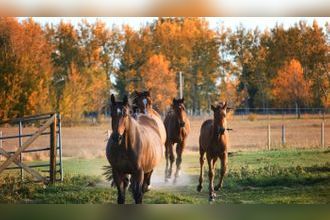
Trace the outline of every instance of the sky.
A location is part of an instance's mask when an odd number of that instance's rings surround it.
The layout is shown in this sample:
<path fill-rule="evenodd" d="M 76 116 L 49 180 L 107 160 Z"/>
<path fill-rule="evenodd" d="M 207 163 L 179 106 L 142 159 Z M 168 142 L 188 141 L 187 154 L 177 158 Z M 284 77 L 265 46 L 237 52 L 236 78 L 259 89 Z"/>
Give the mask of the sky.
<path fill-rule="evenodd" d="M 206 20 L 208 20 L 210 28 L 215 29 L 222 24 L 227 27 L 234 28 L 241 24 L 245 27 L 249 29 L 254 29 L 257 25 L 261 31 L 266 28 L 270 28 L 275 27 L 276 23 L 283 24 L 285 28 L 292 26 L 300 20 L 304 20 L 310 25 L 312 24 L 314 19 L 317 20 L 318 24 L 323 27 L 326 23 L 326 22 L 330 23 L 330 17 L 206 17 Z M 33 17 L 34 20 L 43 25 L 47 23 L 58 24 L 61 20 L 65 21 L 69 21 L 76 26 L 82 19 L 87 19 L 90 23 L 94 23 L 98 19 L 104 21 L 108 27 L 112 27 L 114 25 L 119 25 L 128 24 L 135 29 L 139 29 L 139 27 L 144 25 L 153 21 L 158 17 Z M 19 20 L 27 19 L 24 17 L 19 17 Z"/>

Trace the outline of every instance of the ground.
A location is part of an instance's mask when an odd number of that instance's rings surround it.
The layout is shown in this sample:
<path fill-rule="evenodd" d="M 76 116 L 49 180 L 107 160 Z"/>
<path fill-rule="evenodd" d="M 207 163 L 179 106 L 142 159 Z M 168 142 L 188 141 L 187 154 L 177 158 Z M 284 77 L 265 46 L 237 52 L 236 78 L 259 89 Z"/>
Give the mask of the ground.
<path fill-rule="evenodd" d="M 330 204 L 330 148 L 324 149 L 280 149 L 268 151 L 264 150 L 245 152 L 236 151 L 229 156 L 229 172 L 224 181 L 224 187 L 217 195 L 215 203 L 279 204 L 283 203 L 306 204 Z M 108 164 L 105 158 L 84 159 L 74 158 L 64 158 L 64 165 L 65 177 L 63 183 L 58 183 L 54 186 L 44 186 L 40 184 L 27 183 L 23 184 L 19 182 L 13 173 L 1 176 L 0 183 L 0 203 L 116 203 L 116 190 L 104 179 L 102 167 Z M 186 151 L 183 160 L 183 171 L 177 184 L 164 182 L 164 160 L 152 176 L 152 190 L 144 195 L 144 203 L 169 203 L 208 204 L 208 183 L 207 172 L 205 172 L 205 179 L 202 192 L 198 193 L 196 189 L 199 171 L 198 154 L 194 151 Z M 131 193 L 127 193 L 127 203 L 133 203 Z"/>

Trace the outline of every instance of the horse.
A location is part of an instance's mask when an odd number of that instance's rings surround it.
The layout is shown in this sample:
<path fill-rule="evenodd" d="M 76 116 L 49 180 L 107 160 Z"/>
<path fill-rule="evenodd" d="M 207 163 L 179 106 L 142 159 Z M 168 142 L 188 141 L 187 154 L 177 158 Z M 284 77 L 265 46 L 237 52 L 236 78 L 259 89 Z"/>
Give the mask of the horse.
<path fill-rule="evenodd" d="M 223 183 L 223 179 L 225 175 L 227 170 L 228 156 L 227 147 L 228 149 L 228 131 L 226 117 L 227 111 L 231 110 L 227 106 L 227 102 L 224 102 L 215 106 L 211 105 L 212 110 L 214 114 L 213 119 L 209 119 L 203 122 L 201 127 L 199 139 L 200 167 L 199 185 L 197 187 L 197 191 L 202 191 L 203 173 L 204 156 L 205 152 L 209 169 L 209 201 L 214 201 L 216 196 L 214 190 L 218 191 L 222 187 Z M 221 168 L 219 182 L 214 188 L 213 184 L 215 172 L 215 164 L 220 157 L 221 163 Z"/>
<path fill-rule="evenodd" d="M 161 137 L 161 138 L 163 145 L 165 145 L 166 137 L 166 131 L 162 120 L 161 117 L 158 112 L 153 109 L 150 90 L 146 90 L 148 91 L 138 92 L 140 91 L 135 91 L 131 94 L 133 114 L 135 117 L 140 114 L 145 114 L 153 118 L 157 123 Z"/>
<path fill-rule="evenodd" d="M 186 139 L 189 134 L 190 130 L 190 123 L 186 114 L 185 109 L 184 102 L 184 98 L 180 99 L 175 99 L 174 97 L 171 107 L 164 120 L 164 123 L 166 131 L 165 154 L 166 160 L 165 177 L 165 181 L 171 178 L 172 174 L 172 166 L 174 162 L 175 158 L 173 150 L 173 145 L 176 144 L 176 152 L 177 156 L 176 163 L 176 169 L 174 183 L 179 175 L 181 168 L 182 158 L 182 154 L 186 144 Z M 170 165 L 168 164 L 170 159 Z"/>
<path fill-rule="evenodd" d="M 112 129 L 112 133 L 108 141 L 106 148 L 106 156 L 110 164 L 112 171 L 112 177 L 118 191 L 117 204 L 125 204 L 125 192 L 129 183 L 128 175 L 131 175 L 130 182 L 131 180 L 133 196 L 136 204 L 142 203 L 143 195 L 147 187 L 150 183 L 151 176 L 154 169 L 159 163 L 163 155 L 163 147 L 157 123 L 154 119 L 146 115 L 139 115 L 135 120 L 130 114 L 130 108 L 127 95 L 125 96 L 122 102 L 116 101 L 114 95 L 111 95 L 111 107 Z"/>

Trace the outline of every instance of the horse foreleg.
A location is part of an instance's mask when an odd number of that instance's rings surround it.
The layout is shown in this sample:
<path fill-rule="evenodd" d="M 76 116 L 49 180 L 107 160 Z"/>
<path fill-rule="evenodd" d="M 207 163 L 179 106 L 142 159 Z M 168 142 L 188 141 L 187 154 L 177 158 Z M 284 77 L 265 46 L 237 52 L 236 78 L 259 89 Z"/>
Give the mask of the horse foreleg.
<path fill-rule="evenodd" d="M 197 186 L 197 190 L 199 193 L 202 189 L 203 176 L 203 172 L 204 160 L 205 160 L 204 156 L 205 152 L 200 150 L 200 159 L 199 157 L 200 165 L 200 172 L 199 181 L 199 185 Z"/>
<path fill-rule="evenodd" d="M 125 191 L 124 180 L 125 176 L 120 174 L 117 172 L 113 172 L 113 176 L 114 182 L 117 188 L 117 203 L 120 204 L 124 204 L 125 202 Z"/>
<path fill-rule="evenodd" d="M 176 182 L 176 178 L 179 177 L 181 169 L 182 157 L 182 155 L 185 143 L 183 140 L 182 142 L 178 143 L 176 147 L 176 152 L 177 156 L 176 161 L 176 171 L 175 176 L 174 183 Z"/>
<path fill-rule="evenodd" d="M 150 183 L 151 177 L 153 170 L 151 172 L 144 174 L 144 179 L 143 186 L 142 191 L 143 189 L 143 193 L 150 191 Z"/>
<path fill-rule="evenodd" d="M 142 203 L 143 193 L 142 187 L 144 179 L 144 172 L 142 170 L 138 170 L 137 172 L 133 174 L 133 196 L 136 204 L 140 204 Z"/>
<path fill-rule="evenodd" d="M 223 179 L 226 174 L 227 170 L 227 166 L 228 156 L 227 152 L 223 153 L 220 157 L 221 163 L 221 168 L 219 182 L 217 186 L 215 188 L 216 192 L 217 191 L 222 188 L 223 183 Z"/>
<path fill-rule="evenodd" d="M 166 180 L 166 181 L 171 178 L 172 174 L 172 170 L 173 164 L 175 159 L 173 149 L 173 144 L 171 143 L 170 142 L 167 146 L 168 154 L 168 158 L 170 162 L 169 168 L 167 169 Z"/>
<path fill-rule="evenodd" d="M 215 192 L 214 191 L 214 184 L 213 186 L 214 178 L 214 166 L 215 162 L 211 160 L 213 159 L 207 156 L 207 158 L 209 169 L 209 201 L 214 201 L 214 200 L 216 196 Z"/>
<path fill-rule="evenodd" d="M 170 158 L 169 149 L 169 143 L 170 142 L 166 141 L 165 146 L 165 157 L 166 161 L 165 172 L 165 182 L 169 181 L 168 180 L 169 164 L 169 156 Z"/>

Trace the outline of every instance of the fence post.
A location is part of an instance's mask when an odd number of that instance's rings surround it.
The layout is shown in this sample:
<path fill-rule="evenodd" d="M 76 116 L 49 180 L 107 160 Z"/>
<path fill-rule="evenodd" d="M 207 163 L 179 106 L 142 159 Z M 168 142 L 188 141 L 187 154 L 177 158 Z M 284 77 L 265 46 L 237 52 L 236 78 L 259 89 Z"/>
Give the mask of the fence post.
<path fill-rule="evenodd" d="M 0 148 L 2 148 L 2 139 L 0 139 L 0 143 Z M 2 137 L 2 131 L 0 131 L 0 138 Z M 0 159 L 1 161 L 1 157 L 2 157 L 0 153 Z"/>
<path fill-rule="evenodd" d="M 53 122 L 50 126 L 50 183 L 53 184 L 55 183 L 56 179 L 56 156 L 57 152 L 56 137 L 56 117 L 54 117 L 54 121 Z"/>
<path fill-rule="evenodd" d="M 19 121 L 19 148 L 22 148 L 22 137 L 21 137 L 23 133 L 22 130 L 22 121 Z M 23 168 L 21 166 L 20 171 L 21 181 L 23 181 L 23 174 L 24 176 L 23 172 Z M 22 163 L 23 157 L 22 158 L 22 153 L 20 153 L 20 163 Z"/>
<path fill-rule="evenodd" d="M 324 148 L 325 147 L 324 134 L 324 120 L 321 124 L 321 147 Z"/>
<path fill-rule="evenodd" d="M 270 150 L 271 140 L 270 128 L 270 124 L 268 124 L 267 135 L 267 142 L 268 150 Z"/>
<path fill-rule="evenodd" d="M 285 135 L 286 130 L 285 132 L 285 126 L 286 125 L 282 124 L 282 145 L 284 146 L 286 142 Z"/>
<path fill-rule="evenodd" d="M 61 121 L 61 117 L 60 113 L 57 114 L 58 118 L 58 122 L 57 120 L 58 126 L 58 139 L 59 153 L 60 169 L 61 181 L 63 181 L 63 170 L 62 153 L 62 138 Z"/>

